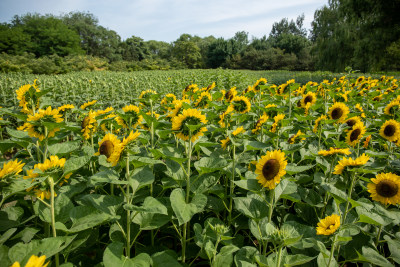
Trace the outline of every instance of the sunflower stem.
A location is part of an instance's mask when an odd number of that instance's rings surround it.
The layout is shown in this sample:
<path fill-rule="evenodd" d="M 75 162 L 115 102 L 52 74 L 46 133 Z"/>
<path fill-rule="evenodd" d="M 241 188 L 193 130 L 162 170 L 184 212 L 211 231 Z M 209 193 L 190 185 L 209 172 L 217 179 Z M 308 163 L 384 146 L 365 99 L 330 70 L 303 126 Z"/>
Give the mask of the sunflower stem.
<path fill-rule="evenodd" d="M 130 211 L 131 210 L 127 209 L 127 216 L 126 243 L 126 255 L 129 259 L 130 257 L 130 247 L 131 249 L 130 240 L 130 236 L 131 216 Z M 126 160 L 126 177 L 128 181 L 128 183 L 126 193 L 126 203 L 129 204 L 130 202 L 130 188 L 129 181 L 130 177 L 129 160 L 129 153 L 127 153 Z"/>
<path fill-rule="evenodd" d="M 190 184 L 191 166 L 192 146 L 192 134 L 190 129 L 189 131 L 189 141 L 187 153 L 188 157 L 187 170 L 186 175 L 187 173 L 186 188 L 186 197 L 185 199 L 186 203 L 189 203 L 190 189 Z M 182 238 L 182 262 L 185 263 L 186 246 L 187 230 L 188 222 L 184 223 L 182 231 L 183 231 Z"/>
<path fill-rule="evenodd" d="M 289 86 L 288 90 L 289 88 L 289 120 L 291 117 L 292 108 L 291 97 L 291 87 L 289 84 L 288 88 Z"/>
<path fill-rule="evenodd" d="M 48 130 L 46 126 L 44 127 L 45 131 L 45 144 L 44 153 L 44 157 L 43 162 L 47 159 L 48 147 Z"/>
<path fill-rule="evenodd" d="M 335 235 L 331 249 L 331 251 L 328 262 L 327 266 L 330 267 L 330 264 L 333 257 L 335 248 L 337 235 Z"/>
<path fill-rule="evenodd" d="M 275 203 L 274 205 L 275 190 L 273 188 L 271 193 L 270 191 L 270 207 L 268 219 L 268 222 L 271 223 L 272 217 L 272 215 L 274 207 Z"/>
<path fill-rule="evenodd" d="M 228 221 L 228 225 L 230 226 L 232 222 L 233 201 L 234 186 L 235 186 L 234 182 L 235 178 L 235 163 L 236 157 L 235 155 L 236 147 L 237 146 L 233 145 L 232 156 L 232 177 L 230 181 L 230 192 L 229 196 L 230 196 L 229 210 Z"/>
<path fill-rule="evenodd" d="M 50 176 L 49 175 L 48 181 L 49 181 L 51 197 L 50 195 L 50 207 L 51 219 L 52 231 L 53 237 L 54 237 L 58 236 L 56 235 L 55 218 L 55 206 L 54 201 L 55 195 L 54 186 L 54 181 L 52 177 Z M 56 263 L 56 267 L 60 266 L 59 265 L 59 256 L 57 252 L 55 256 Z"/>
<path fill-rule="evenodd" d="M 380 225 L 378 232 L 378 234 L 375 242 L 375 246 L 378 247 L 379 242 L 381 233 L 383 228 L 383 225 Z"/>
<path fill-rule="evenodd" d="M 343 219 L 342 224 L 344 224 L 346 219 L 349 207 L 351 196 L 355 182 L 356 172 L 353 172 L 353 173 L 350 186 L 348 194 L 348 198 L 347 199 L 345 211 L 343 215 Z"/>
<path fill-rule="evenodd" d="M 280 246 L 278 253 L 277 265 L 275 266 L 280 267 L 281 261 L 282 250 L 283 246 Z M 329 264 L 328 265 L 329 267 Z"/>

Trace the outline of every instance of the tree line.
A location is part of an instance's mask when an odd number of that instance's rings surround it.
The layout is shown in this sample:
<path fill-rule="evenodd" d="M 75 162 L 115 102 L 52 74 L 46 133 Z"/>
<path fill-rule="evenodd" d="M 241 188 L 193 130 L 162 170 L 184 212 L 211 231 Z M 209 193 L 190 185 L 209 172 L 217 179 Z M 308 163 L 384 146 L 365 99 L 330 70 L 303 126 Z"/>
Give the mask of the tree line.
<path fill-rule="evenodd" d="M 114 31 L 101 26 L 93 14 L 85 12 L 73 12 L 59 16 L 34 14 L 17 15 L 8 23 L 0 23 L 0 71 L 19 71 L 24 65 L 33 72 L 46 71 L 52 73 L 60 73 L 76 70 L 78 62 L 84 62 L 92 69 L 129 70 L 151 69 L 214 68 L 221 67 L 235 69 L 268 70 L 276 69 L 299 70 L 318 70 L 343 71 L 347 65 L 364 72 L 373 71 L 400 70 L 400 17 L 396 13 L 400 8 L 400 0 L 329 0 L 327 5 L 315 11 L 310 33 L 304 27 L 304 15 L 298 16 L 296 20 L 282 19 L 272 25 L 272 29 L 268 36 L 250 38 L 247 32 L 239 31 L 231 38 L 227 39 L 211 36 L 201 37 L 183 33 L 176 41 L 169 43 L 155 40 L 145 41 L 136 35 L 124 40 Z"/>

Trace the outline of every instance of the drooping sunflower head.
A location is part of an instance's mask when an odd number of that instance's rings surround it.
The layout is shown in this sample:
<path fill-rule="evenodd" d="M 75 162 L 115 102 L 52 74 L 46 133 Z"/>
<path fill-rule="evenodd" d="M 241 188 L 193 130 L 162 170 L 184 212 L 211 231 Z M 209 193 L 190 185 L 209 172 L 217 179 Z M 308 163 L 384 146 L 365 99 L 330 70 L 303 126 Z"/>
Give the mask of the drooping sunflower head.
<path fill-rule="evenodd" d="M 39 257 L 35 255 L 32 255 L 29 259 L 25 266 L 26 267 L 47 267 L 50 262 L 49 260 L 47 263 L 45 263 L 46 257 L 47 256 L 43 255 Z M 13 263 L 14 264 L 10 266 L 12 267 L 20 267 L 20 263 L 17 261 Z"/>
<path fill-rule="evenodd" d="M 269 116 L 264 112 L 257 121 L 255 125 L 254 129 L 252 129 L 252 133 L 256 133 L 260 130 L 264 123 L 268 120 Z"/>
<path fill-rule="evenodd" d="M 216 83 L 214 82 L 210 85 L 208 85 L 205 91 L 208 92 L 209 92 L 216 87 Z"/>
<path fill-rule="evenodd" d="M 256 166 L 256 171 L 254 172 L 258 175 L 257 178 L 258 182 L 264 187 L 266 187 L 271 190 L 275 188 L 278 183 L 280 183 L 281 177 L 286 174 L 286 170 L 287 162 L 285 158 L 285 153 L 278 150 L 273 151 L 268 151 L 265 155 L 261 157 Z"/>
<path fill-rule="evenodd" d="M 172 118 L 178 115 L 183 110 L 184 104 L 185 103 L 190 104 L 190 100 L 188 99 L 184 99 L 180 100 L 174 100 L 172 104 L 173 104 L 174 107 L 173 108 L 171 111 L 171 113 L 166 116 Z"/>
<path fill-rule="evenodd" d="M 344 157 L 340 160 L 339 161 L 337 165 L 335 166 L 333 174 L 342 174 L 346 167 L 348 167 L 361 166 L 366 164 L 370 158 L 369 156 L 364 153 L 363 154 L 355 159 L 351 158 L 346 158 Z"/>
<path fill-rule="evenodd" d="M 243 114 L 244 114 L 250 111 L 251 109 L 251 104 L 247 97 L 243 96 L 236 96 L 232 99 L 231 104 L 232 108 L 237 112 Z"/>
<path fill-rule="evenodd" d="M 320 221 L 317 225 L 316 232 L 317 230 L 317 235 L 332 235 L 340 226 L 340 216 L 335 214 L 332 215 L 327 217 L 321 220 Z"/>
<path fill-rule="evenodd" d="M 316 102 L 317 98 L 315 93 L 310 91 L 310 93 L 309 91 L 306 95 L 305 94 L 301 100 L 301 106 L 302 108 L 306 108 L 307 104 L 311 103 L 310 104 L 310 106 L 314 105 Z"/>
<path fill-rule="evenodd" d="M 318 155 L 326 156 L 337 155 L 339 154 L 344 155 L 350 155 L 351 153 L 349 149 L 349 148 L 344 149 L 338 148 L 329 147 L 331 148 L 328 150 L 322 150 L 318 152 Z"/>
<path fill-rule="evenodd" d="M 371 183 L 367 184 L 368 192 L 370 193 L 373 200 L 378 201 L 385 205 L 391 204 L 393 205 L 400 204 L 400 176 L 392 173 L 381 173 L 375 176 L 377 177 L 371 179 Z"/>
<path fill-rule="evenodd" d="M 384 112 L 387 115 L 394 115 L 399 109 L 400 105 L 400 101 L 399 101 L 396 99 L 392 101 L 385 107 Z"/>
<path fill-rule="evenodd" d="M 160 105 L 166 107 L 169 111 L 170 107 L 168 106 L 172 105 L 173 101 L 176 100 L 176 96 L 174 94 L 170 93 L 168 94 L 166 94 L 164 98 L 161 100 Z"/>
<path fill-rule="evenodd" d="M 140 108 L 134 105 L 128 105 L 121 108 L 124 112 L 124 114 L 120 114 L 122 115 L 116 117 L 115 119 L 119 125 L 125 128 L 136 128 L 141 123 L 143 119 L 143 115 L 140 115 Z"/>
<path fill-rule="evenodd" d="M 260 86 L 268 84 L 267 83 L 267 79 L 263 78 L 260 78 L 260 79 L 256 81 L 256 82 L 253 86 L 253 87 L 255 91 L 259 91 L 260 90 Z"/>
<path fill-rule="evenodd" d="M 117 164 L 120 157 L 121 151 L 122 150 L 121 143 L 117 136 L 111 133 L 107 133 L 99 143 L 99 147 L 98 150 L 99 151 L 94 154 L 98 156 L 101 155 L 105 155 L 107 159 L 108 163 L 109 162 L 114 166 Z"/>
<path fill-rule="evenodd" d="M 237 92 L 236 87 L 233 87 L 229 89 L 224 95 L 225 100 L 228 100 L 226 101 L 231 102 L 233 98 L 237 95 Z"/>
<path fill-rule="evenodd" d="M 152 95 L 156 95 L 157 93 L 156 91 L 152 90 L 148 89 L 150 90 L 146 90 L 142 91 L 139 97 L 140 104 L 146 106 L 150 105 L 149 104 L 149 100 L 150 100 Z"/>
<path fill-rule="evenodd" d="M 359 143 L 360 139 L 362 138 L 366 131 L 366 128 L 362 122 L 359 122 L 355 124 L 350 131 L 348 131 L 346 138 L 346 143 L 350 146 L 354 147 L 355 145 Z"/>
<path fill-rule="evenodd" d="M 191 137 L 191 141 L 193 142 L 203 135 L 207 128 L 203 126 L 207 123 L 206 116 L 196 109 L 186 109 L 180 114 L 172 119 L 172 129 L 175 133 L 177 137 L 185 141 Z M 188 125 L 197 126 L 194 130 L 189 128 Z"/>
<path fill-rule="evenodd" d="M 28 132 L 29 136 L 37 138 L 41 141 L 46 138 L 54 137 L 56 132 L 61 129 L 57 128 L 47 129 L 45 123 L 57 123 L 64 122 L 62 116 L 57 109 L 52 109 L 50 106 L 46 109 L 39 109 L 38 112 L 33 115 L 28 115 L 27 122 L 24 126 L 26 131 Z"/>
<path fill-rule="evenodd" d="M 301 130 L 298 130 L 298 132 L 290 137 L 288 140 L 288 143 L 291 144 L 295 144 L 298 138 L 300 138 L 300 141 L 298 142 L 304 141 L 306 138 L 300 136 L 304 136 L 304 133 L 301 132 Z"/>
<path fill-rule="evenodd" d="M 281 113 L 275 116 L 274 117 L 274 123 L 273 123 L 270 131 L 274 133 L 276 132 L 278 125 L 279 127 L 279 122 L 284 119 L 285 116 L 286 115 Z"/>
<path fill-rule="evenodd" d="M 39 105 L 39 98 L 37 94 L 36 93 L 40 92 L 35 83 L 34 84 L 34 85 L 27 84 L 22 86 L 17 90 L 16 89 L 17 98 L 19 101 L 19 105 L 22 109 L 22 112 L 29 114 L 33 113 L 33 106 L 37 108 Z"/>
<path fill-rule="evenodd" d="M 86 140 L 90 138 L 90 137 L 97 129 L 97 122 L 95 118 L 95 114 L 93 111 L 89 111 L 88 115 L 84 118 L 81 124 L 81 128 L 82 128 L 81 132 L 82 132 L 84 137 Z"/>
<path fill-rule="evenodd" d="M 350 131 L 353 127 L 353 126 L 357 124 L 358 123 L 362 123 L 362 121 L 360 117 L 356 116 L 349 118 L 345 120 L 345 123 L 348 124 L 346 125 L 350 127 Z"/>
<path fill-rule="evenodd" d="M 336 120 L 337 123 L 343 123 L 347 117 L 347 116 L 349 113 L 349 109 L 345 104 L 340 102 L 337 102 L 331 106 L 329 110 L 329 115 L 331 119 Z"/>
<path fill-rule="evenodd" d="M 221 146 L 223 149 L 224 150 L 225 150 L 230 142 L 230 138 L 228 137 L 225 139 L 220 140 L 221 144 Z"/>
<path fill-rule="evenodd" d="M 392 119 L 387 121 L 381 126 L 380 130 L 380 134 L 381 136 L 389 141 L 394 142 L 400 138 L 400 123 Z"/>
<path fill-rule="evenodd" d="M 202 92 L 198 97 L 194 104 L 195 107 L 200 108 L 206 108 L 208 106 L 208 102 L 212 101 L 212 97 L 210 93 L 206 92 Z"/>
<path fill-rule="evenodd" d="M 61 112 L 64 112 L 69 109 L 74 109 L 75 107 L 74 105 L 70 104 L 66 104 L 64 105 L 63 105 L 59 107 L 58 106 L 58 110 L 61 114 Z"/>

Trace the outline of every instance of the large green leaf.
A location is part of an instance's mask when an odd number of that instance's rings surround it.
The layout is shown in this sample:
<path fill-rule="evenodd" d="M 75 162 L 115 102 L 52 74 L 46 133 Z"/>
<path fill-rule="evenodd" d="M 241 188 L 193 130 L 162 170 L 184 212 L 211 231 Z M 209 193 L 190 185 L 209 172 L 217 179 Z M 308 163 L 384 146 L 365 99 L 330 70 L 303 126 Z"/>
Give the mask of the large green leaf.
<path fill-rule="evenodd" d="M 131 259 L 125 257 L 123 253 L 124 249 L 124 244 L 119 242 L 114 242 L 109 244 L 105 250 L 103 256 L 103 262 L 105 267 L 150 267 L 152 262 L 151 258 L 147 253 L 142 253 Z"/>
<path fill-rule="evenodd" d="M 235 199 L 234 197 L 235 208 L 240 212 L 250 218 L 255 219 L 260 219 L 268 216 L 268 213 L 269 209 L 267 204 L 260 199 L 259 198 L 245 197 L 236 197 Z"/>
<path fill-rule="evenodd" d="M 79 141 L 68 141 L 70 142 L 58 143 L 48 146 L 48 150 L 52 155 L 56 155 L 61 156 L 68 154 L 76 150 L 80 147 L 81 142 Z"/>
<path fill-rule="evenodd" d="M 178 188 L 180 189 L 175 189 L 171 192 L 170 199 L 172 208 L 177 218 L 180 226 L 181 225 L 187 222 L 196 214 L 202 211 L 207 203 L 207 197 L 202 194 L 196 194 L 190 203 L 186 203 L 185 198 L 185 190 Z"/>
<path fill-rule="evenodd" d="M 82 197 L 81 200 L 84 206 L 91 206 L 101 211 L 110 215 L 116 215 L 119 207 L 122 205 L 123 201 L 122 197 L 110 196 L 108 195 L 90 194 Z"/>
<path fill-rule="evenodd" d="M 131 185 L 133 192 L 133 193 L 145 186 L 147 186 L 153 183 L 155 178 L 151 168 L 149 167 L 151 166 L 146 166 L 135 169 L 134 171 L 133 171 L 129 180 L 129 184 Z"/>

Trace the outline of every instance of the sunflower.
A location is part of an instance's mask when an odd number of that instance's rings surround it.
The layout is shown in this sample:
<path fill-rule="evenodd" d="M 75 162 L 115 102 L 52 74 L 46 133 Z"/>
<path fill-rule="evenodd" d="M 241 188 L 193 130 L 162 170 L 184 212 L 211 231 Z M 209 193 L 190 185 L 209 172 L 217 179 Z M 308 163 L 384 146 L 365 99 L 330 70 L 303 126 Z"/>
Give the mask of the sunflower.
<path fill-rule="evenodd" d="M 63 121 L 62 115 L 59 113 L 58 109 L 53 109 L 49 106 L 46 110 L 40 109 L 39 108 L 38 112 L 33 115 L 28 115 L 27 122 L 23 126 L 18 128 L 18 129 L 22 130 L 27 131 L 29 136 L 37 138 L 41 141 L 46 138 L 54 137 L 56 132 L 60 130 L 59 128 L 54 128 L 49 131 L 47 129 L 44 125 L 44 123 L 59 123 Z"/>
<path fill-rule="evenodd" d="M 188 93 L 193 93 L 193 91 L 197 88 L 198 91 L 198 85 L 196 84 L 191 84 L 189 85 L 183 90 L 182 95 L 184 95 Z"/>
<path fill-rule="evenodd" d="M 362 114 L 360 115 L 362 118 L 366 118 L 366 116 L 363 110 L 363 109 L 359 103 L 357 103 L 355 107 L 355 109 L 356 109 Z"/>
<path fill-rule="evenodd" d="M 111 132 L 112 130 L 112 126 L 114 121 L 117 116 L 115 113 L 112 113 L 108 115 L 101 121 L 101 129 L 105 132 Z M 117 132 L 121 129 L 117 129 L 116 132 Z M 115 119 L 113 120 L 108 120 L 106 119 Z"/>
<path fill-rule="evenodd" d="M 342 174 L 343 171 L 346 167 L 351 166 L 361 166 L 366 164 L 370 158 L 370 157 L 364 153 L 359 157 L 355 159 L 355 160 L 351 158 L 342 158 L 335 167 L 334 170 L 333 174 Z"/>
<path fill-rule="evenodd" d="M 303 96 L 304 97 L 300 100 L 301 106 L 302 108 L 306 108 L 307 104 L 310 103 L 310 107 L 311 106 L 315 104 L 317 99 L 316 94 L 312 92 L 308 92 L 307 94 Z"/>
<path fill-rule="evenodd" d="M 216 83 L 214 81 L 212 84 L 207 86 L 206 91 L 207 92 L 209 92 L 210 91 L 216 87 Z"/>
<path fill-rule="evenodd" d="M 244 128 L 241 126 L 239 127 L 232 132 L 232 135 L 235 136 L 239 135 L 241 133 L 245 132 Z"/>
<path fill-rule="evenodd" d="M 278 106 L 274 104 L 273 104 L 269 104 L 264 107 L 265 109 L 274 108 Z"/>
<path fill-rule="evenodd" d="M 318 152 L 318 155 L 327 156 L 340 154 L 343 155 L 350 155 L 351 153 L 349 149 L 349 148 L 344 149 L 338 148 L 329 147 L 331 148 L 328 150 L 322 150 Z"/>
<path fill-rule="evenodd" d="M 37 98 L 35 94 L 31 96 L 29 92 L 31 87 L 33 87 L 35 92 L 37 93 L 41 91 L 38 89 L 36 84 L 34 82 L 34 85 L 27 84 L 22 86 L 17 90 L 16 89 L 17 98 L 19 101 L 19 106 L 22 107 L 22 112 L 24 113 L 31 114 L 32 112 L 33 107 L 32 106 L 32 102 L 34 103 L 35 107 L 38 107 L 39 103 L 39 98 Z"/>
<path fill-rule="evenodd" d="M 366 128 L 362 122 L 359 122 L 355 124 L 350 131 L 348 131 L 346 138 L 346 143 L 350 146 L 354 147 L 360 140 L 362 138 L 366 131 Z"/>
<path fill-rule="evenodd" d="M 239 113 L 244 114 L 250 111 L 251 109 L 251 104 L 247 97 L 243 96 L 236 96 L 232 99 L 231 103 L 232 109 Z"/>
<path fill-rule="evenodd" d="M 104 110 L 96 110 L 94 113 L 94 115 L 95 117 L 103 115 L 108 113 L 112 111 L 113 111 L 113 107 L 109 107 Z"/>
<path fill-rule="evenodd" d="M 170 108 L 168 106 L 172 104 L 174 100 L 175 101 L 176 100 L 176 96 L 174 94 L 170 93 L 166 95 L 165 96 L 161 101 L 160 104 L 162 106 L 167 106 L 167 110 L 168 109 Z"/>
<path fill-rule="evenodd" d="M 233 87 L 227 91 L 224 95 L 224 98 L 229 102 L 231 102 L 233 98 L 237 95 L 236 87 Z"/>
<path fill-rule="evenodd" d="M 387 121 L 381 126 L 380 131 L 380 135 L 384 138 L 392 142 L 398 140 L 400 137 L 400 123 L 392 119 Z"/>
<path fill-rule="evenodd" d="M 226 111 L 222 113 L 219 117 L 220 118 L 219 122 L 218 122 L 221 127 L 224 128 L 227 126 L 225 122 L 225 117 L 233 111 L 233 107 L 232 106 L 228 106 Z M 229 123 L 228 121 L 228 125 L 229 127 Z"/>
<path fill-rule="evenodd" d="M 24 162 L 23 164 L 21 160 L 19 163 L 17 158 L 16 160 L 7 162 L 8 163 L 3 163 L 3 166 L 1 170 L 0 171 L 0 179 L 6 179 L 6 178 L 14 175 L 18 175 L 22 170 L 22 169 L 25 164 Z"/>
<path fill-rule="evenodd" d="M 25 266 L 26 267 L 47 267 L 50 262 L 45 263 L 46 257 L 47 256 L 43 255 L 39 257 L 35 255 L 32 255 L 29 259 Z M 17 261 L 10 266 L 11 267 L 20 267 L 20 263 Z"/>
<path fill-rule="evenodd" d="M 367 148 L 371 139 L 371 135 L 369 135 L 364 142 L 363 145 L 364 148 Z"/>
<path fill-rule="evenodd" d="M 288 84 L 286 83 L 284 84 L 279 85 L 277 90 L 277 94 L 281 95 L 284 94 L 286 87 L 287 89 Z"/>
<path fill-rule="evenodd" d="M 261 158 L 257 163 L 255 172 L 258 176 L 257 177 L 258 182 L 264 187 L 270 188 L 270 190 L 275 188 L 280 181 L 281 177 L 287 174 L 285 170 L 287 165 L 287 161 L 285 159 L 285 153 L 278 150 L 269 151 L 263 156 Z"/>
<path fill-rule="evenodd" d="M 184 141 L 189 140 L 190 135 L 192 143 L 205 133 L 204 132 L 208 130 L 205 126 L 198 128 L 192 132 L 187 125 L 199 125 L 203 124 L 203 125 L 207 123 L 206 116 L 196 109 L 186 109 L 180 114 L 172 119 L 172 130 L 176 132 L 176 136 Z"/>
<path fill-rule="evenodd" d="M 81 105 L 80 108 L 81 109 L 83 110 L 90 106 L 94 105 L 97 101 L 98 100 L 92 100 L 94 101 L 90 101 Z"/>
<path fill-rule="evenodd" d="M 114 166 L 118 163 L 121 153 L 122 150 L 121 145 L 121 141 L 115 135 L 111 133 L 107 133 L 99 143 L 98 153 L 97 151 L 95 154 L 96 156 L 103 155 L 107 156 L 106 157 L 108 162 L 109 162 Z"/>
<path fill-rule="evenodd" d="M 67 105 L 63 105 L 57 108 L 59 112 L 63 112 L 67 110 L 68 109 L 74 109 L 75 107 L 74 105 L 70 104 L 65 104 Z"/>
<path fill-rule="evenodd" d="M 257 122 L 256 121 L 255 127 L 256 128 L 252 129 L 252 133 L 257 133 L 261 128 L 264 123 L 268 120 L 269 116 L 264 112 L 265 113 L 261 116 L 260 117 Z"/>
<path fill-rule="evenodd" d="M 55 155 L 56 156 L 51 156 L 42 163 L 35 164 L 33 169 L 27 171 L 27 175 L 22 178 L 27 179 L 32 179 L 32 183 L 38 178 L 42 176 L 49 176 L 53 177 L 54 181 L 60 186 L 64 183 L 68 181 L 72 173 L 66 174 L 68 175 L 63 176 L 64 167 L 66 160 L 65 158 L 59 158 Z M 51 195 L 47 183 L 40 183 L 26 190 L 28 191 L 33 190 L 38 198 L 45 199 L 43 198 L 49 199 Z"/>
<path fill-rule="evenodd" d="M 370 194 L 371 192 L 371 198 L 376 201 L 378 201 L 385 205 L 391 204 L 393 205 L 400 204 L 400 176 L 392 173 L 381 173 L 376 175 L 376 177 L 371 179 L 371 183 L 368 183 L 367 187 Z"/>
<path fill-rule="evenodd" d="M 340 216 L 335 214 L 332 215 L 327 217 L 321 220 L 320 221 L 317 225 L 316 232 L 317 230 L 317 235 L 332 235 L 340 226 Z"/>
<path fill-rule="evenodd" d="M 226 149 L 228 144 L 230 143 L 230 138 L 228 137 L 225 139 L 220 140 L 221 144 L 221 146 L 224 150 Z"/>
<path fill-rule="evenodd" d="M 147 99 L 150 95 L 155 94 L 157 94 L 157 92 L 153 90 L 149 90 L 151 89 L 142 91 L 139 97 L 139 99 Z"/>
<path fill-rule="evenodd" d="M 81 128 L 82 128 L 81 132 L 83 133 L 83 136 L 86 140 L 90 138 L 90 137 L 97 129 L 97 122 L 95 118 L 95 111 L 94 113 L 91 109 L 88 114 L 83 120 L 81 124 Z"/>
<path fill-rule="evenodd" d="M 275 133 L 277 128 L 280 121 L 284 119 L 285 115 L 286 114 L 279 114 L 274 117 L 274 122 L 272 126 L 270 131 L 273 133 Z"/>
<path fill-rule="evenodd" d="M 139 115 L 140 111 L 139 107 L 138 107 L 134 105 L 127 105 L 122 108 L 123 112 L 124 110 L 124 115 L 120 116 L 117 116 L 115 119 L 118 124 L 124 128 L 131 128 L 129 127 L 136 128 L 142 122 L 143 118 L 143 116 Z"/>
<path fill-rule="evenodd" d="M 305 134 L 300 131 L 302 130 L 298 130 L 298 132 L 294 135 L 293 135 L 288 139 L 288 143 L 290 144 L 294 144 L 295 143 L 297 138 Z M 304 138 L 301 138 L 300 142 L 305 140 L 307 138 L 302 137 Z"/>
<path fill-rule="evenodd" d="M 202 92 L 194 104 L 195 107 L 202 108 L 206 108 L 208 106 L 208 102 L 211 101 L 212 101 L 212 97 L 210 93 L 206 92 Z"/>
<path fill-rule="evenodd" d="M 256 91 L 259 91 L 260 90 L 260 86 L 265 85 L 267 84 L 267 80 L 264 78 L 260 78 L 260 79 L 256 81 L 256 82 L 253 86 L 252 88 Z"/>
<path fill-rule="evenodd" d="M 358 123 L 362 123 L 362 121 L 360 117 L 356 116 L 352 117 L 348 119 L 346 119 L 344 123 L 345 123 L 351 128 L 348 130 L 351 130 L 355 124 L 356 125 Z"/>
<path fill-rule="evenodd" d="M 166 117 L 170 117 L 172 118 L 177 116 L 181 111 L 184 103 L 190 104 L 190 100 L 188 99 L 184 99 L 180 100 L 174 100 L 172 104 L 174 105 L 174 107 L 171 111 L 171 113 Z"/>
<path fill-rule="evenodd" d="M 396 99 L 392 101 L 385 107 L 384 112 L 384 114 L 390 115 L 394 115 L 397 108 L 398 109 L 399 109 L 400 103 L 397 99 Z"/>
<path fill-rule="evenodd" d="M 337 123 L 343 123 L 345 120 L 349 112 L 349 108 L 343 103 L 339 102 L 337 102 L 331 106 L 328 113 L 331 119 L 336 120 Z"/>

